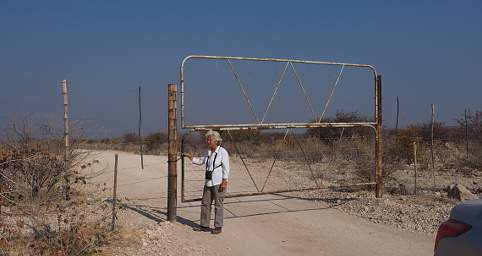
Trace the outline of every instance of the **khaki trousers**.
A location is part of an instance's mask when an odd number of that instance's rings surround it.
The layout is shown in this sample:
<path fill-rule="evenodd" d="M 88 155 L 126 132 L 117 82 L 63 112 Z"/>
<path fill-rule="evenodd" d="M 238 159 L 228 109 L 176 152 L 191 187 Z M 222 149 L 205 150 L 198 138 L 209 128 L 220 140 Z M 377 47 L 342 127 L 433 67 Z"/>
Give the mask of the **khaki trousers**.
<path fill-rule="evenodd" d="M 200 225 L 203 227 L 210 227 L 211 210 L 211 206 L 213 201 L 214 201 L 215 210 L 215 214 L 214 227 L 223 227 L 223 209 L 224 191 L 219 193 L 219 185 L 210 187 L 204 186 L 202 199 L 201 206 L 201 216 Z"/>

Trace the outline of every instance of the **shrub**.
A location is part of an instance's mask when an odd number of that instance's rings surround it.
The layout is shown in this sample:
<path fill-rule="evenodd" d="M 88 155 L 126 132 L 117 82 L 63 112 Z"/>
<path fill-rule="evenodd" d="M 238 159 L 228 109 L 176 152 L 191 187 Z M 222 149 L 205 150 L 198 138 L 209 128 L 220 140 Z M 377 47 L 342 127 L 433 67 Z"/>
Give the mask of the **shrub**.
<path fill-rule="evenodd" d="M 83 154 L 74 150 L 81 139 L 72 139 L 71 151 L 68 165 L 64 160 L 64 150 L 62 139 L 51 137 L 51 128 L 48 133 L 36 137 L 32 135 L 31 126 L 25 123 L 19 127 L 14 124 L 12 128 L 14 136 L 0 145 L 0 208 L 0 255 L 13 255 L 90 255 L 99 244 L 104 242 L 107 233 L 105 217 L 106 203 L 99 199 L 100 203 L 92 206 L 85 202 L 87 196 L 74 189 L 78 186 L 83 186 L 85 179 L 73 170 L 75 166 L 83 160 Z M 104 214 L 94 215 L 102 210 Z"/>
<path fill-rule="evenodd" d="M 125 143 L 138 143 L 139 141 L 139 136 L 137 134 L 133 133 L 127 133 L 122 135 L 122 142 Z"/>
<path fill-rule="evenodd" d="M 163 143 L 167 143 L 167 135 L 164 133 L 156 132 L 158 133 L 153 133 L 147 136 L 144 140 L 144 145 L 146 146 L 146 150 L 149 152 L 152 151 L 158 151 Z"/>
<path fill-rule="evenodd" d="M 369 128 L 361 127 L 355 127 L 353 128 L 342 129 L 340 128 L 309 128 L 305 134 L 310 137 L 315 137 L 321 139 L 326 139 L 335 138 L 339 138 L 343 129 L 343 137 L 370 136 L 371 132 Z M 335 118 L 327 119 L 323 120 L 323 122 L 363 122 L 368 121 L 368 118 L 360 115 L 357 111 L 350 112 L 346 112 L 338 111 L 335 116 Z M 316 122 L 314 119 L 312 122 Z"/>

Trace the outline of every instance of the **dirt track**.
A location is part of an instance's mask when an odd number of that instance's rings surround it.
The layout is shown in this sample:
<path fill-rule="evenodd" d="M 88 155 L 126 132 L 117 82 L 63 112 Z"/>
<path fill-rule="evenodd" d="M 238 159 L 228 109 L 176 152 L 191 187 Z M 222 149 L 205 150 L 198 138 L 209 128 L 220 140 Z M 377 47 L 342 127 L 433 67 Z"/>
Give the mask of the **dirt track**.
<path fill-rule="evenodd" d="M 205 233 L 198 233 L 191 230 L 199 220 L 199 203 L 181 204 L 179 199 L 178 219 L 179 224 L 174 225 L 162 224 L 165 218 L 167 183 L 167 158 L 163 156 L 145 156 L 145 170 L 140 170 L 139 156 L 130 153 L 118 152 L 119 156 L 118 195 L 125 209 L 119 212 L 119 224 L 122 230 L 121 236 L 125 241 L 110 246 L 105 252 L 120 255 L 137 255 L 156 254 L 177 255 L 248 255 L 433 255 L 433 236 L 401 230 L 388 226 L 373 223 L 344 213 L 321 202 L 299 199 L 294 194 L 272 195 L 226 199 L 225 210 L 225 227 L 222 235 L 216 236 Z M 100 151 L 91 153 L 90 161 L 99 160 L 99 162 L 81 170 L 85 174 L 92 176 L 89 182 L 111 188 L 115 151 Z M 236 173 L 232 173 L 230 185 L 234 191 L 237 186 Z M 111 193 L 107 190 L 105 196 Z M 191 187 L 191 191 L 197 190 Z"/>

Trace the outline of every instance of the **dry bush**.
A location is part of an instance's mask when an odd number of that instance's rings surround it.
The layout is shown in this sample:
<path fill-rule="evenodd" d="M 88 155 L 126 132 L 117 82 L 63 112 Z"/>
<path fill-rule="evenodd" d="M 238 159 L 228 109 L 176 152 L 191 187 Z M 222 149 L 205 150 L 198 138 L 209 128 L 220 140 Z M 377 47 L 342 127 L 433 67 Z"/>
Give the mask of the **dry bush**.
<path fill-rule="evenodd" d="M 370 130 L 364 127 L 355 127 L 350 129 L 332 128 L 309 128 L 306 133 L 309 137 L 315 137 L 321 139 L 328 139 L 339 138 L 343 130 L 343 136 L 348 137 L 370 136 L 371 132 Z M 356 111 L 350 112 L 337 111 L 334 118 L 330 118 L 322 120 L 322 122 L 365 122 L 369 120 L 369 118 L 360 114 Z M 316 120 L 312 120 L 312 122 L 316 122 Z"/>
<path fill-rule="evenodd" d="M 125 143 L 138 143 L 140 139 L 140 138 L 137 134 L 133 133 L 127 133 L 122 135 L 122 142 Z"/>
<path fill-rule="evenodd" d="M 102 140 L 96 141 L 91 141 L 88 143 L 82 143 L 81 147 L 80 145 L 79 147 L 80 149 L 91 150 L 110 150 L 127 152 L 134 153 L 138 154 L 140 152 L 139 149 L 140 148 L 138 144 L 128 143 L 124 143 L 113 140 L 106 142 L 101 142 L 103 141 L 107 141 L 103 139 Z M 151 154 L 151 152 L 149 151 L 144 151 L 145 154 Z M 154 151 L 152 154 L 157 154 L 159 153 Z"/>
<path fill-rule="evenodd" d="M 133 133 L 127 133 L 120 136 L 122 137 L 114 138 L 91 139 L 83 140 L 81 147 L 82 149 L 93 150 L 113 150 L 133 153 L 140 154 L 139 140 L 139 136 Z M 156 155 L 167 152 L 167 135 L 164 133 L 160 133 L 158 132 L 147 135 L 142 141 L 143 145 L 143 153 L 146 154 Z M 180 138 L 178 141 L 180 142 Z"/>
<path fill-rule="evenodd" d="M 477 111 L 476 110 L 474 114 L 471 114 L 469 110 L 469 112 L 467 118 L 467 131 L 469 139 L 479 145 L 479 146 L 482 145 L 482 111 Z M 461 140 L 462 141 L 465 137 L 466 122 L 465 117 L 463 118 L 458 118 L 457 121 L 458 126 L 456 131 L 457 139 Z"/>
<path fill-rule="evenodd" d="M 109 212 L 105 203 L 102 203 L 103 209 L 94 209 L 90 206 L 80 203 L 71 203 L 67 205 L 62 202 L 56 203 L 53 209 L 49 209 L 37 201 L 28 203 L 18 204 L 16 208 L 12 208 L 6 215 L 6 222 L 2 223 L 4 228 L 1 233 L 5 238 L 4 243 L 0 245 L 1 249 L 11 255 L 89 255 L 93 252 L 95 252 L 97 247 L 106 242 L 109 228 L 108 222 L 106 218 Z M 103 216 L 94 219 L 88 216 L 92 214 L 91 210 L 94 210 L 96 214 L 103 212 Z"/>
<path fill-rule="evenodd" d="M 146 148 L 146 153 L 154 154 L 158 154 L 162 151 L 166 151 L 165 148 L 166 150 L 165 144 L 166 146 L 168 141 L 167 138 L 167 134 L 158 132 L 157 133 L 153 133 L 148 135 L 144 140 L 145 150 Z"/>
<path fill-rule="evenodd" d="M 12 125 L 12 136 L 0 145 L 0 208 L 0 250 L 7 255 L 85 255 L 95 250 L 96 245 L 104 241 L 105 233 L 104 225 L 105 221 L 103 216 L 98 214 L 106 204 L 101 202 L 94 209 L 85 203 L 85 196 L 79 190 L 84 183 L 83 177 L 79 176 L 75 169 L 85 156 L 82 152 L 74 150 L 77 140 L 73 140 L 68 162 L 64 161 L 64 152 L 63 141 L 55 136 L 50 126 L 36 126 L 41 128 L 37 136 L 33 136 L 32 126 L 30 122 L 26 121 L 19 125 Z M 94 218 L 88 216 L 87 211 L 94 214 Z"/>
<path fill-rule="evenodd" d="M 440 164 L 438 170 L 445 171 L 455 171 L 461 174 L 466 175 L 471 175 L 475 172 L 482 171 L 482 145 L 477 143 L 471 143 L 468 154 L 465 147 L 465 143 L 455 142 L 441 142 L 436 144 L 435 149 L 435 154 L 437 159 Z"/>

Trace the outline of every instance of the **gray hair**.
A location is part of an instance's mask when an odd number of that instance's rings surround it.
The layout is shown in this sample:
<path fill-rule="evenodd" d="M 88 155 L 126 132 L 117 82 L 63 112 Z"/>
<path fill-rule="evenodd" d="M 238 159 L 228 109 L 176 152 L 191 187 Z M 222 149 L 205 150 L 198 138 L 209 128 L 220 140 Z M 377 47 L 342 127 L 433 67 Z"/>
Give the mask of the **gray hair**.
<path fill-rule="evenodd" d="M 222 142 L 222 139 L 219 133 L 219 132 L 211 130 L 210 130 L 205 134 L 206 138 L 210 138 L 209 137 L 214 140 L 218 142 L 218 143 Z"/>

